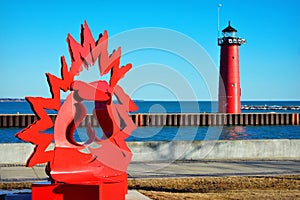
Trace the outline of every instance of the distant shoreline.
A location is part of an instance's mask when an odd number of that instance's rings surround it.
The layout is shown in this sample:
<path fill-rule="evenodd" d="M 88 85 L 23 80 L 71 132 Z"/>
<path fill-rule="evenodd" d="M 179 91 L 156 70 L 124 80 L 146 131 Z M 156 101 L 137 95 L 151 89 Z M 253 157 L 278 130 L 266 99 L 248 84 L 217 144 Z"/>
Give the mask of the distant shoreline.
<path fill-rule="evenodd" d="M 24 102 L 27 101 L 23 98 L 0 98 L 0 102 Z"/>

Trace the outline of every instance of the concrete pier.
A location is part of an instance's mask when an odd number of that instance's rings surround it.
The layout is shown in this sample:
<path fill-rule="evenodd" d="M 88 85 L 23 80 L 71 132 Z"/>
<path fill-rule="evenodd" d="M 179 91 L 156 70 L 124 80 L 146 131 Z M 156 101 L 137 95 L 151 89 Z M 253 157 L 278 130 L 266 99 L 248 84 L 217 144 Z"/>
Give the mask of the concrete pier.
<path fill-rule="evenodd" d="M 238 125 L 242 126 L 253 125 L 261 126 L 266 125 L 300 125 L 300 113 L 246 113 L 236 114 L 214 113 L 178 113 L 156 114 L 150 114 L 146 113 L 144 114 L 131 114 L 132 119 L 137 126 L 217 126 Z M 25 127 L 30 124 L 34 122 L 37 118 L 34 114 L 0 114 L 0 128 L 19 127 Z M 93 115 L 87 115 L 81 124 L 82 127 L 86 127 L 89 122 L 94 126 L 99 126 L 97 121 Z M 55 121 L 56 115 L 52 114 L 48 116 L 50 116 L 53 121 Z"/>
<path fill-rule="evenodd" d="M 270 140 L 218 140 L 196 141 L 170 141 L 136 142 L 126 142 L 133 153 L 132 162 L 148 162 L 173 161 L 177 160 L 186 161 L 192 161 L 199 160 L 203 161 L 216 160 L 300 160 L 300 140 L 294 139 L 274 139 Z M 27 143 L 4 143 L 0 145 L 0 152 L 2 152 L 0 159 L 0 165 L 13 164 L 24 164 L 34 149 L 34 145 Z M 52 143 L 48 148 L 49 150 L 55 148 Z"/>

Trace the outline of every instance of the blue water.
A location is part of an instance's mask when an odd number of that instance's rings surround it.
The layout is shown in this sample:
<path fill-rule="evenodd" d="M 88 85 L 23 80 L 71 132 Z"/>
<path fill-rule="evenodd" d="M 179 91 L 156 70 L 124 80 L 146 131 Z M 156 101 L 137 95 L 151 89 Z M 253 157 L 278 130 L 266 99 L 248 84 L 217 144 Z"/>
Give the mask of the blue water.
<path fill-rule="evenodd" d="M 138 127 L 126 141 L 159 141 L 182 140 L 236 140 L 259 139 L 300 139 L 300 126 L 231 126 L 221 127 L 215 126 L 217 127 Z M 136 103 L 139 108 L 138 113 L 176 113 L 215 112 L 217 102 L 212 103 L 207 101 L 193 102 L 177 102 L 155 101 L 137 101 Z M 23 114 L 32 113 L 30 106 L 27 102 L 0 102 L 0 114 L 6 114 L 8 113 L 13 114 L 18 112 Z M 263 105 L 276 106 L 300 106 L 300 101 L 248 101 L 246 102 L 242 102 L 242 105 L 250 105 L 259 106 Z M 22 130 L 23 129 L 18 128 L 7 128 L 3 129 L 0 129 L 0 143 L 22 142 L 13 135 Z M 87 140 L 86 132 L 85 128 L 78 128 L 75 134 L 75 140 L 79 142 Z M 271 110 L 244 110 L 241 112 L 275 112 Z M 88 112 L 92 112 L 93 102 L 85 102 Z M 276 112 L 287 112 L 300 113 L 300 110 L 276 110 Z M 101 128 L 96 128 L 97 136 L 101 136 Z M 46 132 L 53 133 L 52 128 Z M 55 113 L 53 111 L 49 113 Z"/>
<path fill-rule="evenodd" d="M 238 140 L 261 139 L 300 139 L 300 126 L 284 125 L 286 126 L 232 126 L 220 127 L 216 126 L 212 127 L 155 127 L 138 127 L 126 141 L 155 141 L 186 140 Z M 21 128 L 6 128 L 4 129 L 0 129 L 0 143 L 18 143 L 23 142 L 14 136 L 14 134 L 22 130 Z M 87 139 L 86 131 L 85 128 L 78 128 L 74 136 L 75 140 L 79 142 L 85 142 Z M 101 136 L 101 128 L 95 128 L 98 136 Z M 50 133 L 54 131 L 51 129 L 46 132 Z"/>

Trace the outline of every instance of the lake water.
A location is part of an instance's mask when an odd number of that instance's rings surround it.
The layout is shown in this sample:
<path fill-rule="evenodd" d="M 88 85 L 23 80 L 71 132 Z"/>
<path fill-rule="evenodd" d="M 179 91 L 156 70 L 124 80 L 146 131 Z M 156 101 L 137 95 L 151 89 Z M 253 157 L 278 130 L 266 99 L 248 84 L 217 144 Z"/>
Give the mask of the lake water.
<path fill-rule="evenodd" d="M 174 101 L 136 101 L 137 107 L 138 105 L 139 110 L 134 113 L 192 113 L 207 112 L 205 113 L 217 112 L 217 102 L 203 101 L 184 101 L 180 102 Z M 31 109 L 29 104 L 25 101 L 16 102 L 12 101 L 7 101 L 1 102 L 0 100 L 0 114 L 17 114 L 15 113 L 26 114 L 33 113 Z M 285 106 L 298 107 L 300 108 L 300 101 L 242 101 L 242 106 L 257 106 L 255 107 L 264 106 L 268 106 L 278 108 Z M 250 112 L 272 112 L 277 111 L 275 112 L 294 113 L 300 113 L 300 109 L 298 110 L 288 110 L 281 109 L 283 110 L 277 109 L 279 110 L 241 110 L 245 113 Z M 84 102 L 88 112 L 92 114 L 93 106 L 94 106 L 93 102 Z M 57 113 L 54 111 L 48 110 L 47 113 Z"/>
<path fill-rule="evenodd" d="M 169 127 L 138 127 L 126 141 L 159 141 L 182 140 L 236 140 L 259 139 L 300 139 L 300 126 L 250 126 L 202 127 Z M 201 101 L 199 102 L 177 102 L 155 101 L 137 101 L 136 103 L 139 108 L 138 113 L 175 113 L 216 112 L 216 102 Z M 8 113 L 13 114 L 18 112 L 23 114 L 32 113 L 30 106 L 27 102 L 0 102 L 0 114 L 6 114 Z M 281 106 L 300 106 L 300 101 L 248 101 L 246 102 L 242 102 L 242 105 L 261 106 L 273 106 L 277 108 Z M 0 129 L 0 143 L 22 142 L 13 135 L 23 129 L 17 128 L 6 128 L 4 129 Z M 85 128 L 77 128 L 75 135 L 75 140 L 81 142 L 87 139 Z M 242 112 L 274 112 L 274 110 L 242 110 Z M 88 112 L 92 113 L 93 103 L 91 102 L 87 102 L 86 105 Z M 276 112 L 281 112 L 300 113 L 300 110 L 276 110 Z M 100 137 L 102 132 L 100 128 L 96 128 L 97 135 Z M 52 133 L 52 128 L 46 131 Z M 52 111 L 48 111 L 51 113 L 56 113 Z"/>

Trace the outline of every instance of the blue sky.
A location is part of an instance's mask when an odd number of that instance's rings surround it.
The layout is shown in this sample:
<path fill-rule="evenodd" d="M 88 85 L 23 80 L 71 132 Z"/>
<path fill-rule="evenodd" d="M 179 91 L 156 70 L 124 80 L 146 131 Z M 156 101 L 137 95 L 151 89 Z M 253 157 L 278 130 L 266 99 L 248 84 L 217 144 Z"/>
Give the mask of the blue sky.
<path fill-rule="evenodd" d="M 60 56 L 69 57 L 66 40 L 67 34 L 71 33 L 75 39 L 79 40 L 80 24 L 87 20 L 95 38 L 106 29 L 112 38 L 130 30 L 152 27 L 162 28 L 186 36 L 189 40 L 201 45 L 217 68 L 219 60 L 219 48 L 217 44 L 217 5 L 221 2 L 220 23 L 221 29 L 226 28 L 229 19 L 238 32 L 238 36 L 245 38 L 248 43 L 240 47 L 240 60 L 242 95 L 242 100 L 300 100 L 299 76 L 300 72 L 300 1 L 290 0 L 274 0 L 270 1 L 252 0 L 237 1 L 233 0 L 214 0 L 164 1 L 160 0 L 144 1 L 40 1 L 28 1 L 2 0 L 0 4 L 0 22 L 1 26 L 0 37 L 1 48 L 0 61 L 1 72 L 0 77 L 0 98 L 8 97 L 41 96 L 50 96 L 44 73 L 49 72 L 60 77 Z M 122 60 L 122 64 L 132 63 L 135 77 L 147 79 L 148 84 L 142 83 L 129 93 L 135 99 L 192 99 L 189 94 L 181 96 L 176 93 L 186 90 L 177 77 L 183 78 L 191 89 L 195 99 L 208 100 L 216 96 L 210 94 L 204 78 L 196 74 L 195 70 L 185 58 L 170 52 L 157 49 L 145 49 L 127 53 Z M 160 74 L 159 78 L 171 80 L 164 84 L 157 81 L 152 73 L 135 75 L 135 74 L 159 69 L 160 65 L 173 72 Z M 131 45 L 132 39 L 116 45 Z M 150 33 L 144 40 L 153 40 Z M 126 90 L 126 81 L 121 82 Z M 165 36 L 164 40 L 169 40 Z M 214 87 L 218 87 L 217 82 Z M 112 49 L 118 46 L 110 47 Z"/>

